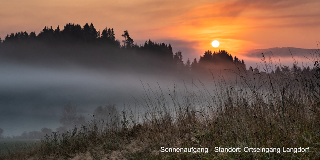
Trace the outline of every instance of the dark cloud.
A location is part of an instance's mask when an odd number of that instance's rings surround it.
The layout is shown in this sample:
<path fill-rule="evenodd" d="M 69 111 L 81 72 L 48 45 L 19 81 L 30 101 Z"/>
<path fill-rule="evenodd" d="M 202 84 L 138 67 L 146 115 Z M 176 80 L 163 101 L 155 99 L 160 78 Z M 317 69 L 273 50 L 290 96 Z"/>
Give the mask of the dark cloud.
<path fill-rule="evenodd" d="M 310 56 L 318 51 L 318 49 L 308 49 L 289 47 L 281 47 L 283 48 L 278 48 L 260 49 L 252 50 L 247 52 L 246 56 L 252 58 L 262 58 L 262 53 L 266 56 L 268 57 L 269 56 L 277 58 L 282 58 L 301 57 L 310 57 Z"/>

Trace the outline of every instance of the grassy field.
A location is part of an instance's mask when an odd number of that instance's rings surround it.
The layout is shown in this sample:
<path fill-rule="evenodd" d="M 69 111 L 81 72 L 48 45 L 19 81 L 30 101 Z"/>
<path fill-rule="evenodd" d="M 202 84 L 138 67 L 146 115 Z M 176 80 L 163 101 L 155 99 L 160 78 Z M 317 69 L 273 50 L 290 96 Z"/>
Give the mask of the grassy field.
<path fill-rule="evenodd" d="M 43 139 L 39 145 L 24 152 L 15 152 L 1 158 L 6 159 L 111 159 L 320 159 L 320 79 L 317 70 L 307 72 L 285 72 L 269 74 L 246 72 L 237 72 L 239 79 L 235 84 L 228 83 L 223 78 L 216 81 L 216 88 L 212 91 L 204 86 L 199 88 L 197 92 L 185 90 L 179 93 L 175 87 L 167 99 L 160 86 L 157 91 L 146 88 L 142 106 L 146 107 L 146 112 L 135 117 L 130 111 L 122 112 L 119 125 L 108 126 L 105 122 L 92 121 L 89 125 L 80 127 L 63 134 L 55 133 Z M 183 148 L 174 150 L 180 152 L 171 152 L 171 148 Z M 172 101 L 173 108 L 168 106 L 168 101 Z M 193 148 L 203 148 L 198 150 Z"/>
<path fill-rule="evenodd" d="M 13 139 L 0 139 L 0 157 L 3 157 L 11 154 L 17 152 L 24 152 L 30 150 L 32 148 L 37 146 L 40 142 L 40 140 L 27 140 L 21 139 L 17 140 Z"/>

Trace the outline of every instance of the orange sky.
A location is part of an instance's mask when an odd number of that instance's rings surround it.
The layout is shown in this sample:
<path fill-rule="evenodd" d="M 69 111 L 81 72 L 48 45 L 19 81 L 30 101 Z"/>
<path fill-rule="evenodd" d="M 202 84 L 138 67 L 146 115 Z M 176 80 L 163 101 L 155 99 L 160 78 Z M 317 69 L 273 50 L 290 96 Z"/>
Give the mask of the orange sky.
<path fill-rule="evenodd" d="M 24 31 L 30 32 L 35 30 L 37 34 L 46 26 L 53 26 L 55 29 L 59 24 L 62 28 L 66 23 L 75 23 L 83 26 L 86 23 L 93 23 L 96 28 L 102 30 L 106 27 L 114 28 L 117 39 L 122 40 L 121 34 L 124 30 L 128 30 L 130 35 L 136 43 L 140 44 L 149 39 L 159 42 L 171 43 L 173 47 L 174 51 L 181 50 L 184 56 L 191 59 L 196 58 L 203 54 L 205 50 L 213 50 L 224 49 L 234 55 L 238 55 L 241 58 L 248 50 L 265 48 L 280 47 L 317 48 L 317 41 L 320 41 L 320 1 L 318 0 L 242 0 L 228 0 L 222 1 L 202 0 L 198 1 L 184 0 L 178 0 L 174 1 L 168 0 L 157 1 L 151 0 L 119 0 L 115 1 L 95 0 L 67 0 L 69 1 L 57 0 L 46 1 L 40 0 L 0 0 L 0 36 L 3 40 L 6 35 L 13 32 Z M 213 48 L 210 43 L 214 40 L 220 41 L 220 45 L 218 49 Z"/>

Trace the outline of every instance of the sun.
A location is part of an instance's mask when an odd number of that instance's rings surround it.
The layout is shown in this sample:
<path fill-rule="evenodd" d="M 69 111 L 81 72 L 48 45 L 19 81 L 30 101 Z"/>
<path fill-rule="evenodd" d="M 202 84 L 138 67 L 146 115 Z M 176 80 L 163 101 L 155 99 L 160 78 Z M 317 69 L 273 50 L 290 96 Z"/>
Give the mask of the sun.
<path fill-rule="evenodd" d="M 219 45 L 219 41 L 215 40 L 213 41 L 212 42 L 212 46 L 214 47 L 218 47 Z"/>

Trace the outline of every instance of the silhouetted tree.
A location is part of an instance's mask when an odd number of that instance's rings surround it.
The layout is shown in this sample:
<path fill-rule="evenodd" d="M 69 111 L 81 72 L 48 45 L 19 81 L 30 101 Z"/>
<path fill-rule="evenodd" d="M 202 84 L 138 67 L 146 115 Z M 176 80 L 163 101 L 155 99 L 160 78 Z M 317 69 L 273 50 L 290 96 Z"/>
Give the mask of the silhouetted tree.
<path fill-rule="evenodd" d="M 52 42 L 54 40 L 55 36 L 54 30 L 52 29 L 52 25 L 50 29 L 45 26 L 46 27 L 42 30 L 43 31 L 39 33 L 37 37 L 42 41 L 48 42 Z"/>
<path fill-rule="evenodd" d="M 240 71 L 246 70 L 246 67 L 244 61 L 242 60 L 240 61 L 235 55 L 234 59 L 234 63 L 238 69 L 242 70 Z"/>
<path fill-rule="evenodd" d="M 77 24 L 78 25 L 75 25 L 70 23 L 65 26 L 64 25 L 64 30 L 62 32 L 64 42 L 65 41 L 73 41 L 77 40 L 78 41 L 83 39 L 83 32 L 81 26 Z"/>
<path fill-rule="evenodd" d="M 92 42 L 93 41 L 98 37 L 98 33 L 91 22 L 90 27 L 88 23 L 86 23 L 83 28 L 84 41 L 88 42 Z"/>
<path fill-rule="evenodd" d="M 103 39 L 111 41 L 115 41 L 115 35 L 112 27 L 112 29 L 106 27 L 102 32 L 101 37 Z"/>
<path fill-rule="evenodd" d="M 21 43 L 24 42 L 29 39 L 29 36 L 27 32 L 21 32 L 23 31 L 19 32 L 18 32 L 14 34 L 15 33 L 11 33 L 11 34 L 6 36 L 5 38 L 5 42 L 13 42 L 17 43 L 17 42 Z"/>
<path fill-rule="evenodd" d="M 181 59 L 183 59 L 181 51 L 179 51 L 175 53 L 173 59 L 173 60 L 176 65 L 178 69 L 181 69 L 183 65 L 183 60 Z"/>
<path fill-rule="evenodd" d="M 201 64 L 202 63 L 211 63 L 212 61 L 213 56 L 211 51 L 209 50 L 207 51 L 205 51 L 204 55 L 200 57 L 199 63 Z"/>
<path fill-rule="evenodd" d="M 129 34 L 127 30 L 123 32 L 125 33 L 121 35 L 126 39 L 124 40 L 123 40 L 125 48 L 130 48 L 134 46 L 133 41 L 134 43 L 133 39 L 129 36 Z"/>
<path fill-rule="evenodd" d="M 246 69 L 246 65 L 243 59 L 241 62 L 241 66 L 242 65 L 244 69 Z"/>
<path fill-rule="evenodd" d="M 239 59 L 235 56 L 234 59 L 234 63 L 240 63 Z"/>
<path fill-rule="evenodd" d="M 229 62 L 233 62 L 233 58 L 231 54 L 230 55 L 227 51 L 223 50 L 221 50 L 217 53 L 215 53 L 212 57 L 214 62 L 218 62 L 222 63 Z"/>
<path fill-rule="evenodd" d="M 198 66 L 198 63 L 195 57 L 191 65 L 191 67 L 192 70 L 196 70 Z"/>
<path fill-rule="evenodd" d="M 59 35 L 60 33 L 60 29 L 59 24 L 58 26 L 55 30 L 55 32 L 54 30 L 55 35 Z"/>
<path fill-rule="evenodd" d="M 208 51 L 205 51 L 204 55 L 200 57 L 199 64 L 200 65 L 206 64 L 206 65 L 210 64 L 214 64 L 230 62 L 234 62 L 241 63 L 238 58 L 234 58 L 236 59 L 234 61 L 233 58 L 229 53 L 224 50 L 220 50 L 217 54 L 216 52 L 212 53 L 209 49 Z"/>
<path fill-rule="evenodd" d="M 117 47 L 120 47 L 120 42 L 115 39 L 115 34 L 113 28 L 110 28 L 112 29 L 106 27 L 103 31 L 102 30 L 101 36 L 100 38 L 102 42 L 107 42 L 107 43 Z"/>
<path fill-rule="evenodd" d="M 186 66 L 186 67 L 189 71 L 191 68 L 191 63 L 189 59 L 188 57 L 188 59 L 185 66 Z"/>
<path fill-rule="evenodd" d="M 30 41 L 34 41 L 36 39 L 36 35 L 35 32 L 31 32 L 29 36 Z"/>
<path fill-rule="evenodd" d="M 172 47 L 170 43 L 168 46 L 168 50 L 171 51 L 172 54 Z"/>

